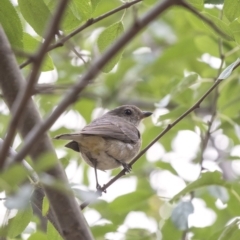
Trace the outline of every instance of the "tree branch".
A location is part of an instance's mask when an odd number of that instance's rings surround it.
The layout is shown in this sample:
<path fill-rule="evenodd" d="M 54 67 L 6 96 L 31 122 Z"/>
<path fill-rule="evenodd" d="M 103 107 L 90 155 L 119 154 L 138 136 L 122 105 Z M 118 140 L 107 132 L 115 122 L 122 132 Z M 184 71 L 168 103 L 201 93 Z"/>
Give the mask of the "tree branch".
<path fill-rule="evenodd" d="M 63 46 L 67 40 L 68 41 L 71 38 L 85 29 L 90 26 L 112 15 L 122 10 L 126 9 L 135 4 L 142 1 L 143 0 L 134 0 L 136 1 L 128 2 L 127 2 L 121 6 L 106 13 L 96 18 L 90 19 L 85 23 L 81 26 L 69 34 L 57 41 L 56 43 L 49 46 L 48 51 L 50 51 L 56 48 Z M 23 63 L 18 67 L 23 68 L 32 62 L 32 60 L 30 57 L 28 60 Z"/>
<path fill-rule="evenodd" d="M 0 152 L 0 169 L 3 167 L 6 156 L 7 155 L 9 146 L 11 145 L 16 131 L 17 126 L 21 118 L 20 116 L 24 111 L 27 103 L 32 94 L 33 87 L 38 79 L 40 69 L 46 53 L 49 46 L 54 36 L 57 32 L 59 28 L 59 24 L 64 12 L 68 2 L 68 0 L 61 0 L 58 5 L 47 29 L 45 36 L 45 40 L 39 48 L 36 53 L 31 59 L 34 59 L 33 66 L 31 73 L 28 79 L 27 84 L 18 94 L 17 99 L 14 103 L 12 107 L 12 116 L 7 130 L 7 134 Z"/>
<path fill-rule="evenodd" d="M 184 8 L 188 10 L 198 17 L 203 21 L 209 25 L 214 31 L 224 38 L 229 38 L 222 30 L 215 25 L 215 23 L 203 15 L 199 12 L 193 7 L 188 3 L 182 0 L 180 4 L 179 5 L 184 7 Z"/>
<path fill-rule="evenodd" d="M 94 61 L 87 72 L 81 77 L 80 81 L 75 84 L 69 91 L 50 116 L 41 124 L 35 127 L 31 132 L 25 139 L 25 143 L 21 149 L 18 153 L 14 158 L 15 161 L 21 161 L 28 153 L 37 140 L 43 133 L 49 129 L 56 120 L 70 104 L 74 103 L 78 98 L 79 93 L 88 85 L 88 83 L 98 75 L 100 70 L 117 54 L 117 52 L 130 42 L 138 33 L 160 14 L 166 10 L 173 5 L 178 3 L 181 0 L 165 0 L 157 4 L 150 10 L 141 18 L 136 20 L 131 27 L 112 44 L 101 56 Z"/>
<path fill-rule="evenodd" d="M 60 233 L 64 239 L 71 240 L 75 240 L 84 239 L 89 240 L 93 239 L 85 220 L 72 194 L 65 194 L 60 191 L 43 185 L 44 190 L 49 200 L 51 208 L 53 211 L 55 221 L 59 226 Z M 24 89 L 26 89 L 26 82 L 22 77 L 21 73 L 2 28 L 0 28 L 0 81 L 0 85 L 4 99 L 11 112 L 13 111 L 13 105 L 16 99 L 17 94 Z M 54 167 L 47 171 L 47 173 L 58 181 L 64 186 L 68 186 L 66 176 L 57 158 L 51 142 L 47 134 L 44 133 L 37 137 L 37 145 L 30 149 L 30 156 L 35 161 L 39 160 L 39 156 L 47 153 L 51 153 L 51 157 L 55 159 L 56 163 Z M 25 106 L 25 112 L 21 114 L 21 119 L 17 128 L 24 139 L 35 125 L 41 125 L 42 122 L 39 114 L 31 98 L 28 102 Z"/>
<path fill-rule="evenodd" d="M 152 146 L 162 137 L 179 122 L 184 118 L 190 113 L 196 109 L 200 107 L 200 105 L 205 98 L 220 84 L 221 80 L 217 80 L 213 85 L 195 104 L 178 118 L 172 123 L 167 126 L 150 144 L 141 151 L 139 153 L 136 157 L 132 159 L 132 161 L 128 164 L 131 166 L 143 155 L 145 154 L 148 149 Z M 113 178 L 106 184 L 104 184 L 104 186 L 99 190 L 103 192 L 117 180 L 121 177 L 125 175 L 126 170 L 124 168 L 121 172 Z M 100 196 L 99 192 L 97 191 L 94 196 L 90 199 L 86 201 L 80 205 L 81 209 L 83 209 L 96 199 L 99 195 Z"/>

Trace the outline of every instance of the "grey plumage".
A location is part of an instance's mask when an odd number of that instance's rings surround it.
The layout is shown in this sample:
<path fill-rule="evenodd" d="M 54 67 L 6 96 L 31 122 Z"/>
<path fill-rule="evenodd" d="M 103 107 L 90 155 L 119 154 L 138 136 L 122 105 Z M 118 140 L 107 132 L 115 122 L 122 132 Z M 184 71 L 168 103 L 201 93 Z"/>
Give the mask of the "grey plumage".
<path fill-rule="evenodd" d="M 141 146 L 141 137 L 137 127 L 142 119 L 151 115 L 153 113 L 140 111 L 136 106 L 126 105 L 117 108 L 108 112 L 101 117 L 96 119 L 88 125 L 83 128 L 79 133 L 69 134 L 63 134 L 55 137 L 55 139 L 73 140 L 65 146 L 81 153 L 82 157 L 88 164 L 96 169 L 105 170 L 116 168 L 122 165 L 125 169 L 129 170 L 128 164 L 137 154 Z M 97 182 L 97 188 L 99 188 L 99 184 Z"/>

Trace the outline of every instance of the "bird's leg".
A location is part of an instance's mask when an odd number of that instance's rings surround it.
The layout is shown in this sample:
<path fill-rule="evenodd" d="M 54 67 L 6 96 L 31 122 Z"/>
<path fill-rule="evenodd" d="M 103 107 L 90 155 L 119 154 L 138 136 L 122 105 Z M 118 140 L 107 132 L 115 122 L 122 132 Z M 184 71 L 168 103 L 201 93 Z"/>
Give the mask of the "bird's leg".
<path fill-rule="evenodd" d="M 97 172 L 97 162 L 94 158 L 94 169 L 95 173 L 96 185 L 96 189 L 99 190 L 101 189 L 101 187 L 98 181 Z"/>
<path fill-rule="evenodd" d="M 100 184 L 99 184 L 98 180 L 97 171 L 97 160 L 92 158 L 91 159 L 91 160 L 94 166 L 95 175 L 96 183 L 96 187 L 97 191 L 101 197 L 102 193 L 103 192 L 107 193 L 106 192 L 106 190 L 103 191 Z"/>
<path fill-rule="evenodd" d="M 130 173 L 132 169 L 132 166 L 126 163 L 122 162 L 121 163 L 126 172 Z"/>

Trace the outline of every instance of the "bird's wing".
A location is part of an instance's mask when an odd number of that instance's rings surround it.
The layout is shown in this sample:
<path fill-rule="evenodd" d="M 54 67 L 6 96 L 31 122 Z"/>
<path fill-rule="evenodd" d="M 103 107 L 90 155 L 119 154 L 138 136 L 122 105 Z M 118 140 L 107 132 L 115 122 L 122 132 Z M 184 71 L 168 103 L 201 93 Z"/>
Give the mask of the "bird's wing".
<path fill-rule="evenodd" d="M 108 138 L 116 139 L 127 143 L 134 143 L 138 141 L 140 137 L 140 134 L 137 128 L 132 124 L 131 123 L 117 117 L 113 117 L 103 118 L 99 118 L 94 121 L 82 129 L 81 134 L 92 135 L 100 136 Z"/>

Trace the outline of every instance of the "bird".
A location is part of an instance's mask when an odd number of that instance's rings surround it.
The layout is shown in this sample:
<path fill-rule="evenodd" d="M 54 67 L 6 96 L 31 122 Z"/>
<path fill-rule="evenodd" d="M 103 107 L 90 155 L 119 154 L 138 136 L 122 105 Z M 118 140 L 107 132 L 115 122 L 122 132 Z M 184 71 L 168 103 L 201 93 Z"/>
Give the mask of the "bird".
<path fill-rule="evenodd" d="M 97 173 L 97 169 L 104 171 L 114 169 L 123 166 L 127 173 L 131 171 L 130 161 L 137 155 L 141 147 L 141 135 L 137 127 L 138 127 L 141 120 L 152 115 L 152 112 L 139 110 L 139 108 L 133 105 L 123 105 L 107 112 L 102 116 L 94 120 L 83 128 L 80 132 L 63 134 L 54 137 L 54 139 L 72 140 L 64 146 L 80 153 L 84 161 L 89 165 L 95 169 L 96 189 L 100 191 L 101 187 L 98 181 Z"/>

